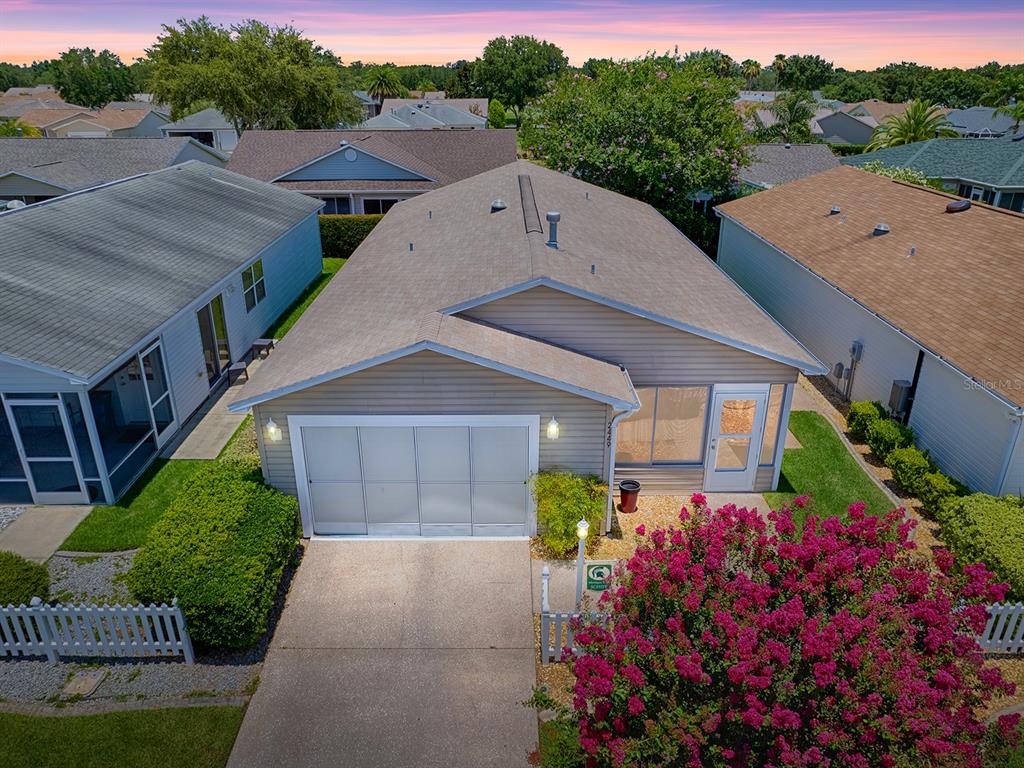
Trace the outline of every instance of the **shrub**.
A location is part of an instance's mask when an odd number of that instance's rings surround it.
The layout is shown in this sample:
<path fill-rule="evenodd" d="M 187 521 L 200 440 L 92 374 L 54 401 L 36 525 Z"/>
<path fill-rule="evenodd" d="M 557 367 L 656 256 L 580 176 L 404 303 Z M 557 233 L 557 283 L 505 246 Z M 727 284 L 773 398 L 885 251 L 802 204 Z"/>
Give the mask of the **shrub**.
<path fill-rule="evenodd" d="M 916 495 L 920 478 L 934 469 L 929 459 L 922 451 L 912 446 L 892 449 L 885 460 L 885 465 L 892 471 L 893 479 L 906 493 Z"/>
<path fill-rule="evenodd" d="M 908 538 L 914 524 L 898 509 L 883 517 L 865 516 L 862 503 L 850 506 L 849 521 L 810 518 L 798 533 L 789 509 L 767 515 L 730 505 L 714 511 L 696 494 L 694 515 L 681 511 L 682 529 L 651 531 L 616 576 L 618 582 L 598 603 L 609 622 L 577 626 L 573 715 L 588 766 L 659 765 L 746 768 L 754 766 L 920 766 L 981 768 L 981 745 L 989 728 L 981 717 L 986 701 L 1014 689 L 995 667 L 987 667 L 975 637 L 987 623 L 986 603 L 1003 598 L 1003 588 L 981 564 L 954 570 L 949 552 L 936 552 L 937 571 Z M 1020 715 L 1001 717 L 997 727 L 1004 738 L 1014 739 Z"/>
<path fill-rule="evenodd" d="M 886 418 L 887 414 L 882 404 L 876 401 L 856 401 L 851 403 L 847 418 L 848 431 L 853 438 L 862 442 L 866 440 L 868 427 L 876 421 Z"/>
<path fill-rule="evenodd" d="M 135 598 L 143 602 L 169 603 L 176 597 L 185 614 L 192 639 L 201 646 L 239 648 L 253 644 L 266 629 L 266 622 L 286 563 L 294 550 L 298 536 L 296 500 L 253 480 L 254 470 L 245 462 L 218 462 L 199 471 L 187 482 L 137 554 L 125 581 Z"/>
<path fill-rule="evenodd" d="M 912 446 L 914 439 L 913 431 L 908 427 L 892 419 L 881 419 L 871 423 L 868 427 L 866 441 L 872 451 L 881 461 L 885 462 L 890 452 L 895 449 Z"/>
<path fill-rule="evenodd" d="M 49 574 L 45 565 L 36 563 L 10 551 L 0 551 L 0 606 L 28 604 L 34 596 L 46 601 L 49 590 Z"/>
<path fill-rule="evenodd" d="M 1009 584 L 1009 597 L 1014 600 L 1024 600 L 1024 503 L 1017 497 L 995 497 L 982 492 L 946 501 L 937 515 L 941 525 L 940 532 L 942 539 L 962 562 L 981 561 L 991 568 L 997 577 Z"/>
<path fill-rule="evenodd" d="M 968 491 L 965 486 L 937 471 L 924 473 L 918 480 L 918 483 L 913 492 L 921 501 L 925 509 L 937 516 L 941 513 L 944 504 L 947 500 L 960 495 L 966 495 Z"/>
<path fill-rule="evenodd" d="M 607 488 L 596 476 L 584 476 L 562 471 L 544 471 L 534 477 L 533 491 L 536 502 L 541 541 L 553 552 L 560 556 L 572 554 L 577 548 L 576 525 L 580 519 L 586 519 L 590 526 L 588 535 L 592 538 L 599 535 L 605 508 Z"/>
<path fill-rule="evenodd" d="M 323 215 L 319 216 L 321 243 L 324 258 L 349 258 L 356 249 L 382 218 L 383 214 L 368 214 L 364 215 Z"/>

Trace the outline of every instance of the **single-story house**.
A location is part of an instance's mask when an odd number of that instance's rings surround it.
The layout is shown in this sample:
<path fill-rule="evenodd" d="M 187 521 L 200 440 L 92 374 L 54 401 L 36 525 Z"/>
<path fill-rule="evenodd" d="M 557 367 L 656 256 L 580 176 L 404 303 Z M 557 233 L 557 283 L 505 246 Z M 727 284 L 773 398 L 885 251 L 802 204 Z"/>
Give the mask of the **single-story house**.
<path fill-rule="evenodd" d="M 752 112 L 753 120 L 748 121 L 748 129 L 753 130 L 774 126 L 779 120 L 768 106 L 756 106 Z M 823 135 L 823 130 L 819 124 L 819 120 L 832 114 L 833 110 L 827 107 L 817 106 L 813 115 L 807 123 L 812 136 L 818 137 Z"/>
<path fill-rule="evenodd" d="M 80 113 L 87 113 L 91 111 L 86 107 L 68 103 L 58 98 L 42 98 L 19 96 L 5 96 L 0 98 L 0 120 L 7 120 L 16 119 L 29 125 L 37 127 L 61 118 Z"/>
<path fill-rule="evenodd" d="M 1024 136 L 993 139 L 933 139 L 848 157 L 842 160 L 843 164 L 860 167 L 866 162 L 877 161 L 887 166 L 912 168 L 919 171 L 929 178 L 941 181 L 946 189 L 961 196 L 1018 212 L 1024 210 Z"/>
<path fill-rule="evenodd" d="M 365 121 L 360 127 L 366 129 L 393 130 L 410 130 L 415 129 L 424 130 L 457 129 L 467 130 L 487 128 L 487 118 L 452 106 L 443 101 L 436 102 L 422 101 L 414 104 L 407 104 L 381 113 Z"/>
<path fill-rule="evenodd" d="M 316 200 L 194 161 L 0 214 L 0 379 L 0 503 L 114 503 L 220 383 L 227 366 L 246 357 L 252 345 L 322 270 Z"/>
<path fill-rule="evenodd" d="M 904 114 L 910 106 L 910 102 L 892 103 L 877 99 L 869 99 L 863 101 L 849 104 L 843 109 L 845 113 L 856 116 L 872 118 L 876 124 L 882 124 L 889 116 L 898 116 Z"/>
<path fill-rule="evenodd" d="M 393 111 L 405 106 L 414 106 L 427 102 L 433 104 L 441 104 L 485 118 L 488 117 L 489 102 L 487 98 L 474 97 L 470 98 L 448 98 L 441 92 L 429 93 L 424 97 L 396 98 L 384 98 L 381 104 L 380 113 L 385 113 Z M 437 98 L 438 93 L 442 94 Z"/>
<path fill-rule="evenodd" d="M 379 113 L 380 103 L 365 90 L 355 90 L 351 92 L 358 101 L 363 111 L 364 119 L 368 119 L 374 117 Z"/>
<path fill-rule="evenodd" d="M 190 160 L 196 160 L 220 167 L 226 166 L 227 158 L 189 138 L 109 139 L 111 140 L 0 137 L 0 201 L 17 200 L 29 204 L 128 177 L 157 170 Z"/>
<path fill-rule="evenodd" d="M 1019 314 L 1024 296 L 1020 276 L 1024 263 L 1024 215 L 982 205 L 967 206 L 951 195 L 844 166 L 717 206 L 721 222 L 718 264 L 813 353 L 832 368 L 831 380 L 849 400 L 878 400 L 915 430 L 920 448 L 927 449 L 940 469 L 977 490 L 995 494 L 1024 493 L 1024 327 Z"/>
<path fill-rule="evenodd" d="M 826 144 L 787 144 L 775 143 L 754 145 L 749 148 L 751 164 L 739 170 L 740 181 L 746 186 L 758 189 L 766 189 L 838 166 L 839 161 Z"/>
<path fill-rule="evenodd" d="M 203 144 L 227 155 L 233 151 L 238 142 L 238 134 L 234 127 L 220 111 L 211 107 L 161 126 L 162 135 L 170 137 L 185 136 L 190 137 Z"/>
<path fill-rule="evenodd" d="M 705 255 L 649 205 L 520 160 L 400 203 L 383 219 L 246 385 L 231 409 L 254 411 L 264 474 L 269 484 L 298 496 L 305 534 L 530 535 L 537 527 L 529 481 L 537 471 L 561 468 L 606 479 L 639 479 L 650 492 L 692 490 L 749 491 L 776 487 L 791 397 L 799 372 L 821 373 L 824 367 L 734 284 Z"/>
<path fill-rule="evenodd" d="M 44 113 L 35 113 L 22 119 L 40 128 L 46 137 L 91 138 L 158 138 L 162 136 L 160 128 L 171 119 L 164 107 L 142 102 L 112 102 L 101 109 L 65 115 L 66 110 L 59 110 L 62 114 L 54 120 Z"/>
<path fill-rule="evenodd" d="M 269 131 L 245 131 L 227 166 L 230 170 L 324 200 L 326 214 L 384 214 L 397 202 L 516 160 L 516 137 L 514 129 L 480 131 L 323 130 Z"/>
<path fill-rule="evenodd" d="M 869 143 L 878 122 L 869 115 L 854 115 L 841 111 L 836 111 L 817 117 L 817 123 L 819 130 L 818 136 L 828 144 L 841 144 L 864 145 Z"/>
<path fill-rule="evenodd" d="M 964 138 L 998 138 L 1012 131 L 1014 124 L 1014 119 L 1005 114 L 995 111 L 993 107 L 985 106 L 977 106 L 969 108 L 952 110 L 948 113 L 947 118 L 955 130 Z"/>

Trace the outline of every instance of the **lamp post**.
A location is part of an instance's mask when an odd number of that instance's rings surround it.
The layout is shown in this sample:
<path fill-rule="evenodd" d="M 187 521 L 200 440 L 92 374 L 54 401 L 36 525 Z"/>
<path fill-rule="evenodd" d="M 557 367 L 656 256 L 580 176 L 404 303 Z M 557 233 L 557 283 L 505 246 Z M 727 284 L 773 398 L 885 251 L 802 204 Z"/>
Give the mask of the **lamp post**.
<path fill-rule="evenodd" d="M 576 606 L 578 611 L 581 605 L 583 589 L 584 572 L 585 568 L 584 557 L 585 544 L 589 529 L 589 524 L 585 519 L 581 519 L 577 524 L 578 548 L 576 582 Z"/>

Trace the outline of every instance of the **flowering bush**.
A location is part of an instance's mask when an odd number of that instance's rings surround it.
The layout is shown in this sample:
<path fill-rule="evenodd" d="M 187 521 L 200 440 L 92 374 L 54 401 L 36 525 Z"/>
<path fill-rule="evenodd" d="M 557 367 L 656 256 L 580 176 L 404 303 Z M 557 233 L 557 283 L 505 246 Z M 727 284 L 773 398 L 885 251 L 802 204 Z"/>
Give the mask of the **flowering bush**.
<path fill-rule="evenodd" d="M 700 494 L 693 496 L 694 512 L 681 511 L 682 529 L 652 530 L 618 574 L 617 585 L 602 598 L 609 624 L 581 627 L 577 637 L 583 652 L 575 661 L 574 713 L 588 766 L 765 766 L 980 766 L 987 729 L 975 713 L 993 694 L 1014 691 L 995 668 L 986 667 L 974 637 L 986 624 L 985 603 L 1002 599 L 1005 590 L 981 564 L 952 571 L 952 556 L 938 551 L 936 572 L 908 538 L 914 523 L 897 509 L 883 518 L 864 515 L 862 503 L 849 507 L 849 520 L 808 518 L 799 534 L 788 510 L 762 515 L 730 505 L 712 512 Z M 1016 738 L 1017 715 L 1000 719 L 1002 741 Z"/>

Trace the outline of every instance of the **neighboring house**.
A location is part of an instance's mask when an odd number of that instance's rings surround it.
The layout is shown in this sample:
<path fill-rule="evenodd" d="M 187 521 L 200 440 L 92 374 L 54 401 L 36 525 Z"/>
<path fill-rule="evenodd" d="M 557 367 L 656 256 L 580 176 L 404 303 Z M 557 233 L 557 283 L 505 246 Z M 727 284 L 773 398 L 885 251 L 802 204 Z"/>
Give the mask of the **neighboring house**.
<path fill-rule="evenodd" d="M 768 91 L 746 90 L 740 90 L 734 101 L 748 103 L 772 103 L 782 91 Z"/>
<path fill-rule="evenodd" d="M 0 201 L 18 200 L 31 204 L 82 189 L 157 170 L 193 159 L 220 167 L 226 166 L 227 158 L 189 138 L 161 139 L 115 139 L 104 141 L 86 139 L 0 138 Z"/>
<path fill-rule="evenodd" d="M 870 143 L 872 135 L 879 122 L 869 115 L 856 116 L 842 111 L 834 111 L 818 117 L 817 122 L 819 129 L 818 136 L 827 143 L 834 144 L 866 145 Z"/>
<path fill-rule="evenodd" d="M 43 130 L 47 137 L 88 138 L 142 138 L 149 137 L 158 138 L 162 136 L 161 127 L 169 121 L 169 114 L 161 107 L 156 107 L 152 104 L 137 102 L 114 102 L 98 110 L 77 113 L 35 125 Z"/>
<path fill-rule="evenodd" d="M 838 166 L 839 161 L 826 144 L 755 144 L 749 147 L 752 164 L 739 170 L 740 179 L 743 184 L 760 189 L 766 189 Z"/>
<path fill-rule="evenodd" d="M 768 128 L 773 126 L 779 121 L 769 107 L 758 107 L 753 110 L 754 120 L 748 127 L 752 131 L 758 128 Z M 832 114 L 832 110 L 824 107 L 816 108 L 813 116 L 808 122 L 811 135 L 816 137 L 821 136 L 823 132 L 819 124 L 820 119 Z"/>
<path fill-rule="evenodd" d="M 49 122 L 72 115 L 81 113 L 89 114 L 88 108 L 68 103 L 58 99 L 18 98 L 9 99 L 5 97 L 0 97 L 0 120 L 16 119 L 34 126 L 44 125 Z"/>
<path fill-rule="evenodd" d="M 51 98 L 60 99 L 59 95 L 55 87 L 50 84 L 45 84 L 34 86 L 14 86 L 7 89 L 0 95 L 0 99 L 4 99 L 16 97 Z"/>
<path fill-rule="evenodd" d="M 253 409 L 265 477 L 270 484 L 299 498 L 304 532 L 312 534 L 529 535 L 537 529 L 529 478 L 539 470 L 562 469 L 613 480 L 636 477 L 652 493 L 690 489 L 749 491 L 776 487 L 791 397 L 800 371 L 817 374 L 826 370 L 651 206 L 524 161 L 518 161 L 399 204 L 373 231 L 240 393 L 231 410 Z"/>
<path fill-rule="evenodd" d="M 1008 115 L 996 112 L 993 107 L 976 106 L 965 109 L 952 110 L 947 116 L 953 128 L 962 136 L 966 138 L 997 138 L 1011 132 L 1015 121 Z"/>
<path fill-rule="evenodd" d="M 161 131 L 164 136 L 185 136 L 190 137 L 205 145 L 226 154 L 230 154 L 238 144 L 238 135 L 234 127 L 220 111 L 214 108 L 207 108 L 176 121 L 167 123 L 161 126 Z"/>
<path fill-rule="evenodd" d="M 385 213 L 397 202 L 516 160 L 516 131 L 503 129 L 482 131 L 376 131 L 354 130 L 332 131 L 245 131 L 227 166 L 230 170 L 325 200 L 324 214 Z"/>
<path fill-rule="evenodd" d="M 1024 210 L 1024 140 L 1004 137 L 997 139 L 933 139 L 848 157 L 841 160 L 845 165 L 860 166 L 869 161 L 878 161 L 887 166 L 913 168 L 929 178 L 941 181 L 946 189 L 961 196 L 1018 212 Z"/>
<path fill-rule="evenodd" d="M 449 105 L 444 102 L 420 102 L 415 104 L 408 104 L 386 111 L 362 123 L 360 127 L 365 129 L 396 130 L 424 129 L 428 130 L 449 129 L 486 129 L 488 125 L 487 118 Z"/>
<path fill-rule="evenodd" d="M 380 104 L 376 99 L 369 95 L 367 91 L 361 90 L 356 90 L 352 92 L 356 99 L 359 101 L 364 113 L 364 119 L 369 119 L 379 114 L 380 108 Z"/>
<path fill-rule="evenodd" d="M 910 106 L 910 102 L 896 103 L 889 103 L 875 98 L 847 105 L 843 111 L 848 114 L 860 117 L 869 117 L 873 119 L 876 125 L 885 121 L 887 117 L 902 115 Z"/>
<path fill-rule="evenodd" d="M 489 103 L 488 98 L 462 98 L 450 99 L 441 97 L 441 99 L 407 98 L 392 98 L 384 99 L 381 105 L 380 113 L 387 113 L 404 106 L 416 106 L 425 103 L 440 104 L 477 115 L 487 119 Z"/>
<path fill-rule="evenodd" d="M 226 366 L 247 356 L 251 346 L 322 270 L 316 201 L 198 162 L 188 163 L 0 214 L 0 375 L 0 503 L 114 503 L 218 386 Z"/>
<path fill-rule="evenodd" d="M 955 198 L 929 188 L 903 183 L 848 167 L 840 167 L 718 206 L 721 228 L 717 263 L 820 359 L 835 368 L 829 378 L 852 400 L 879 400 L 914 428 L 918 442 L 942 470 L 981 492 L 1016 495 L 1024 491 L 1024 326 L 1019 317 L 1024 296 L 1020 276 L 1024 263 L 1024 216 L 979 205 L 960 212 L 946 212 Z"/>

